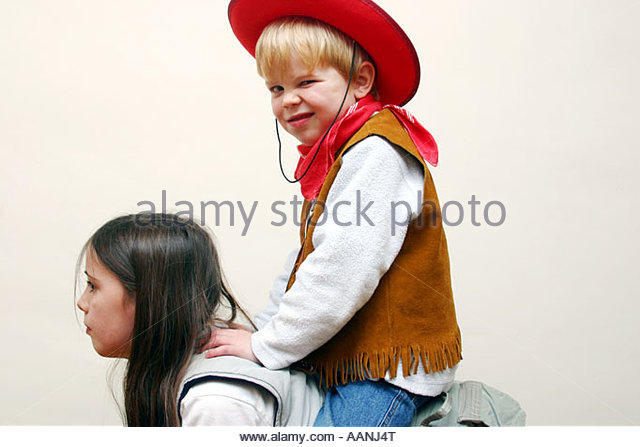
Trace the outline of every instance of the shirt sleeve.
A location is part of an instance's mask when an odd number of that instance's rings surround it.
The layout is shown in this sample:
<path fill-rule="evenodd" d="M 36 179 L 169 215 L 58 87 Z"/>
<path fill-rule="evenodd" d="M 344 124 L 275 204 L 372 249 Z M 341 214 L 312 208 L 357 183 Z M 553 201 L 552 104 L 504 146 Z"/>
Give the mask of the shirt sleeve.
<path fill-rule="evenodd" d="M 313 239 L 314 250 L 300 266 L 296 274 L 296 280 L 291 289 L 283 295 L 277 311 L 263 327 L 252 335 L 252 349 L 257 358 L 269 369 L 284 368 L 301 359 L 330 340 L 369 299 L 401 248 L 407 229 L 407 224 L 421 203 L 416 204 L 418 194 L 414 186 L 424 178 L 421 165 L 404 151 L 396 149 L 381 137 L 373 136 L 360 142 L 342 157 L 343 162 L 330 191 L 322 218 L 314 230 Z"/>
<path fill-rule="evenodd" d="M 275 400 L 268 392 L 254 385 L 238 381 L 217 379 L 203 382 L 193 386 L 182 400 L 180 406 L 180 413 L 182 417 L 182 426 L 273 426 L 275 410 Z"/>

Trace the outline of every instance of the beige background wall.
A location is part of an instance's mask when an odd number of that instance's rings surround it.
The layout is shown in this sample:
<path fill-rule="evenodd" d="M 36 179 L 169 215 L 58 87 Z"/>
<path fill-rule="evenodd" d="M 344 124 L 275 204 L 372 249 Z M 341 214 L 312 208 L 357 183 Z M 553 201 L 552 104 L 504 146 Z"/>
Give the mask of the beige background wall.
<path fill-rule="evenodd" d="M 464 337 L 464 359 L 459 377 L 484 381 L 519 398 L 534 425 L 636 425 L 640 423 L 639 353 L 637 255 L 639 249 L 636 169 L 640 160 L 637 141 L 640 67 L 638 58 L 640 3 L 632 0 L 594 0 L 380 1 L 412 38 L 423 62 L 422 86 L 408 107 L 433 132 L 441 148 L 441 165 L 433 171 L 442 202 L 456 200 L 466 206 L 473 194 L 482 204 L 499 199 L 507 209 L 506 223 L 500 227 L 474 226 L 467 213 L 463 224 L 448 229 L 458 313 Z M 271 201 L 291 199 L 299 187 L 286 184 L 279 174 L 268 96 L 250 58 L 234 38 L 226 21 L 226 1 L 192 1 L 0 0 L 0 304 L 0 425 L 86 425 L 121 423 L 105 381 L 109 361 L 95 355 L 73 311 L 74 264 L 81 245 L 99 225 L 118 214 L 143 210 L 136 203 L 147 199 L 159 204 L 164 189 L 170 206 L 179 200 L 259 202 L 248 234 L 243 237 L 239 214 L 231 227 L 226 213 L 217 227 L 214 214 L 205 215 L 216 233 L 229 280 L 238 297 L 254 312 L 264 306 L 270 284 L 296 240 L 295 226 L 272 227 Z M 287 139 L 285 164 L 290 174 L 295 166 L 294 145 Z"/>

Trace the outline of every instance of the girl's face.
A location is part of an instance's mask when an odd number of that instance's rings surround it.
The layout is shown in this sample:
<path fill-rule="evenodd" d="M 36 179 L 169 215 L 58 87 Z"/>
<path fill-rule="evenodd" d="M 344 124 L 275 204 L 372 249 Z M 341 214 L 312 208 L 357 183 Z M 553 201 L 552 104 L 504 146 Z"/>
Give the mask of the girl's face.
<path fill-rule="evenodd" d="M 128 358 L 130 352 L 135 313 L 135 304 L 133 295 L 126 290 L 118 278 L 100 262 L 93 250 L 89 248 L 87 252 L 86 261 L 87 286 L 79 300 L 77 305 L 84 314 L 84 323 L 87 328 L 86 332 L 91 337 L 94 348 L 99 355 L 106 357 L 117 357 Z"/>

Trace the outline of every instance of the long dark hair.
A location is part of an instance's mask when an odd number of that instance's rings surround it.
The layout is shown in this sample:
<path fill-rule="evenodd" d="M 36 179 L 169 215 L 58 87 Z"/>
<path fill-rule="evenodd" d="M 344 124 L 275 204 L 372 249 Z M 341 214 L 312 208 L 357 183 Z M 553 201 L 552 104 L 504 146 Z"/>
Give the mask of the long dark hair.
<path fill-rule="evenodd" d="M 193 221 L 170 214 L 128 214 L 107 222 L 90 237 L 82 251 L 81 258 L 91 249 L 101 263 L 117 276 L 127 290 L 133 294 L 135 302 L 135 316 L 130 353 L 123 385 L 127 426 L 180 426 L 177 405 L 178 388 L 193 354 L 208 340 L 211 328 L 216 319 L 229 323 L 240 313 L 249 318 L 232 296 L 224 281 L 216 249 L 208 232 Z M 215 318 L 224 311 L 226 315 Z"/>

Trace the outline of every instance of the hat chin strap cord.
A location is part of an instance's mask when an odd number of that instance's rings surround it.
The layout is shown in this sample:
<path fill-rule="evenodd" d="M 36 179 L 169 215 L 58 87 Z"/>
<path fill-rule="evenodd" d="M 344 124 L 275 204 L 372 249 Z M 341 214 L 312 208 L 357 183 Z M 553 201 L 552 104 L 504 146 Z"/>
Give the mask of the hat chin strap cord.
<path fill-rule="evenodd" d="M 305 171 L 300 177 L 296 179 L 294 174 L 293 180 L 286 176 L 282 163 L 282 145 L 279 132 L 278 121 L 276 117 L 275 122 L 276 134 L 278 142 L 278 152 L 279 164 L 282 175 L 288 183 L 292 184 L 300 182 L 306 175 L 315 160 L 321 146 L 329 132 L 336 122 L 342 110 L 347 98 L 354 72 L 357 46 L 357 43 L 354 39 L 353 48 L 353 52 L 348 82 L 342 102 L 336 115 L 331 124 L 324 134 L 317 147 L 310 163 Z"/>

